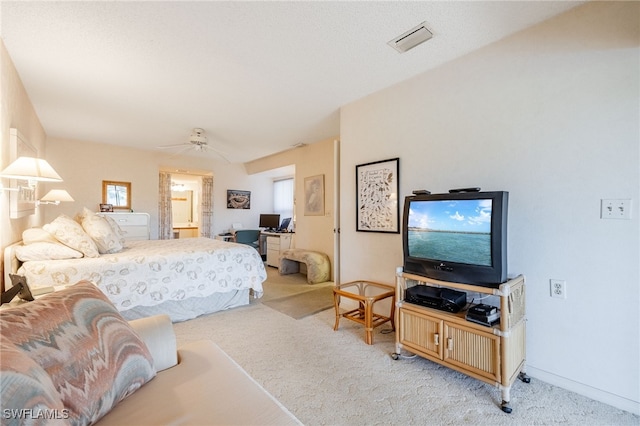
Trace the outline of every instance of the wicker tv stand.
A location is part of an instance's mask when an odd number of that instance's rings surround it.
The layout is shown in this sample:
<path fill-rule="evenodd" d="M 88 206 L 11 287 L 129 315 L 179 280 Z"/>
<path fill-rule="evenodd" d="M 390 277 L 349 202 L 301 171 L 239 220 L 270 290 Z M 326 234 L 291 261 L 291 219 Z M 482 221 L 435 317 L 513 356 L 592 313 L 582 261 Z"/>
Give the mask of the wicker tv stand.
<path fill-rule="evenodd" d="M 465 284 L 441 281 L 402 272 L 402 268 L 398 268 L 396 280 L 396 352 L 392 354 L 392 359 L 398 359 L 403 349 L 487 383 L 494 385 L 500 389 L 502 394 L 502 410 L 509 414 L 512 410 L 510 403 L 510 388 L 517 377 L 527 384 L 531 381 L 525 372 L 525 292 L 524 277 L 521 275 L 502 284 L 497 289 Z M 490 297 L 494 299 L 492 304 L 499 306 L 501 314 L 500 322 L 493 326 L 486 326 L 465 320 L 466 309 L 456 314 L 410 303 L 404 302 L 405 290 L 413 285 L 424 285 L 450 288 L 467 292 L 468 296 L 473 293 L 477 293 L 479 298 L 489 297 L 481 302 L 486 304 Z"/>

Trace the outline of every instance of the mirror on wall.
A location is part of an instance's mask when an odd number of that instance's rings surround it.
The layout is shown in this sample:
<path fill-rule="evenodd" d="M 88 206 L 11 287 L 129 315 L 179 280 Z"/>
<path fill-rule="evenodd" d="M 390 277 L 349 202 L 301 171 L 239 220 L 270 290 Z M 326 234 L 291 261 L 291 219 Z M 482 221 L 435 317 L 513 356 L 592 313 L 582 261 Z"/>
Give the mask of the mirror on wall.
<path fill-rule="evenodd" d="M 201 177 L 193 175 L 172 174 L 171 198 L 172 206 L 172 219 L 174 228 L 197 227 L 199 220 L 199 210 L 201 187 Z"/>
<path fill-rule="evenodd" d="M 193 191 L 189 190 L 180 190 L 178 191 L 172 191 L 172 217 L 173 223 L 194 223 L 193 206 Z"/>
<path fill-rule="evenodd" d="M 113 206 L 113 209 L 122 209 L 131 210 L 131 182 L 103 181 L 102 202 L 105 204 L 109 204 Z"/>

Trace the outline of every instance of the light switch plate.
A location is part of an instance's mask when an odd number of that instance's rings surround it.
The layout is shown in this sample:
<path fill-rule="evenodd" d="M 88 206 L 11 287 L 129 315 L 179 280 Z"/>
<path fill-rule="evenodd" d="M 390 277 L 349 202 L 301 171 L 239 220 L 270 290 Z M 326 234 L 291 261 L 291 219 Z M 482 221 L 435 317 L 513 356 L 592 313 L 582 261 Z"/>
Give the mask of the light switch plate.
<path fill-rule="evenodd" d="M 630 199 L 601 199 L 601 219 L 618 219 L 631 220 L 631 208 L 632 204 Z"/>

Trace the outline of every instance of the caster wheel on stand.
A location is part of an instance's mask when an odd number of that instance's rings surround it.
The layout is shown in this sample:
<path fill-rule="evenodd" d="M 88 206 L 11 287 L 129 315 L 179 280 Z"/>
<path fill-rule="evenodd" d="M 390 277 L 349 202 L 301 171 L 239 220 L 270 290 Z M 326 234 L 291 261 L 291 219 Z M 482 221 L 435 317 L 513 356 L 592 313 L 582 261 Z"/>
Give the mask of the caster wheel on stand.
<path fill-rule="evenodd" d="M 525 373 L 521 372 L 522 373 L 519 373 L 518 377 L 522 382 L 527 383 L 527 384 L 531 382 L 531 378 Z"/>

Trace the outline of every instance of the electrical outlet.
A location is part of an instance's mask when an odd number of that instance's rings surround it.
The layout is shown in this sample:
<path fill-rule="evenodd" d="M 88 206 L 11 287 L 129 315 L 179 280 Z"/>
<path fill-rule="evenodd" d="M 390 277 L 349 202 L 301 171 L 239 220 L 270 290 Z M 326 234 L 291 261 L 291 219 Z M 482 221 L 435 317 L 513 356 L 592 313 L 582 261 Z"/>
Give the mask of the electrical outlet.
<path fill-rule="evenodd" d="M 551 297 L 556 298 L 566 299 L 566 280 L 550 279 L 550 293 Z"/>
<path fill-rule="evenodd" d="M 618 219 L 631 220 L 631 199 L 601 199 L 601 219 Z"/>

